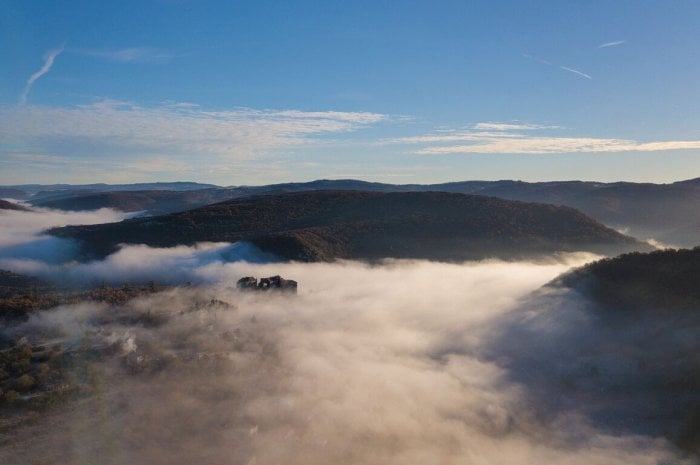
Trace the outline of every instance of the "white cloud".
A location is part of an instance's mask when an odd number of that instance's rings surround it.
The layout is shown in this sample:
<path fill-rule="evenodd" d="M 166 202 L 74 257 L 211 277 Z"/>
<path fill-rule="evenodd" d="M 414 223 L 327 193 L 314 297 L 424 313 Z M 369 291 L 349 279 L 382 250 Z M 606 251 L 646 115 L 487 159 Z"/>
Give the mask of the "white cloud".
<path fill-rule="evenodd" d="M 700 141 L 669 141 L 642 143 L 630 140 L 585 138 L 549 137 L 540 137 L 530 138 L 525 136 L 520 138 L 482 140 L 477 143 L 466 145 L 441 146 L 427 147 L 417 152 L 423 154 L 476 153 L 546 154 L 553 153 L 570 153 L 585 152 L 589 153 L 604 152 L 621 152 L 636 151 L 645 152 L 669 150 L 700 149 Z"/>
<path fill-rule="evenodd" d="M 510 123 L 485 122 L 474 124 L 473 128 L 477 130 L 483 130 L 490 131 L 488 130 L 499 131 L 526 130 L 555 129 L 558 129 L 558 126 L 539 125 L 532 124 Z"/>
<path fill-rule="evenodd" d="M 315 137 L 335 133 L 344 133 L 387 120 L 385 115 L 363 112 L 307 112 L 295 110 L 260 110 L 241 108 L 232 110 L 212 111 L 193 105 L 167 104 L 151 107 L 109 100 L 105 100 L 93 104 L 71 107 L 26 106 L 18 107 L 0 107 L 0 144 L 7 146 L 5 153 L 30 153 L 69 158 L 75 160 L 83 159 L 153 165 L 148 159 L 186 160 L 190 162 L 241 161 L 264 157 L 272 150 L 296 145 L 313 143 Z"/>
<path fill-rule="evenodd" d="M 64 49 L 64 45 L 61 46 L 48 52 L 45 57 L 45 62 L 39 70 L 31 75 L 27 82 L 23 91 L 19 98 L 19 105 L 25 105 L 29 93 L 35 81 L 50 71 L 57 56 L 62 53 Z"/>
<path fill-rule="evenodd" d="M 646 152 L 674 150 L 700 149 L 700 140 L 650 141 L 644 142 L 626 139 L 581 137 L 539 136 L 518 132 L 518 130 L 540 130 L 558 127 L 522 124 L 480 123 L 473 126 L 473 130 L 447 132 L 443 131 L 425 135 L 394 139 L 383 141 L 388 144 L 407 144 L 426 145 L 415 152 L 421 154 L 456 154 L 460 153 L 517 154 L 591 153 L 624 152 Z M 493 129 L 490 131 L 479 131 L 487 128 Z"/>
<path fill-rule="evenodd" d="M 615 40 L 617 41 L 612 41 L 601 44 L 598 48 L 605 48 L 617 46 L 621 45 L 627 42 L 625 41 L 627 40 Z"/>
<path fill-rule="evenodd" d="M 86 225 L 120 221 L 134 215 L 107 208 L 91 211 L 61 211 L 31 206 L 31 212 L 8 210 L 0 210 L 0 248 L 29 242 L 33 241 L 41 235 L 43 230 L 53 227 L 69 225 Z"/>

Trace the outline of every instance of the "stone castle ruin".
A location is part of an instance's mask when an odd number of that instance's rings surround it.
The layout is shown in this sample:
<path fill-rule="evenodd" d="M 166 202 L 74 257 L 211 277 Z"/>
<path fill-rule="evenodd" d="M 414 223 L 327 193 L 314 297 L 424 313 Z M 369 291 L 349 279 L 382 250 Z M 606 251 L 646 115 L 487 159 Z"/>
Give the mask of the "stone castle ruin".
<path fill-rule="evenodd" d="M 293 280 L 287 280 L 278 275 L 266 278 L 262 278 L 258 281 L 255 277 L 244 277 L 238 280 L 237 284 L 237 288 L 244 291 L 269 291 L 274 290 L 295 293 L 297 292 L 297 282 Z"/>

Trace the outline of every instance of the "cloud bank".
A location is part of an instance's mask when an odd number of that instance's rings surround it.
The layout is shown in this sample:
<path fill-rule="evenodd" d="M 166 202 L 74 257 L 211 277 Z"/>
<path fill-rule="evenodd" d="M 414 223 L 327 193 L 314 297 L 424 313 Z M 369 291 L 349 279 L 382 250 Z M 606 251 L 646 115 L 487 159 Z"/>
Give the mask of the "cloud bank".
<path fill-rule="evenodd" d="M 613 307 L 601 308 L 580 294 L 580 290 L 547 287 L 539 290 L 520 303 L 516 310 L 492 321 L 493 332 L 484 346 L 490 360 L 499 360 L 499 366 L 507 370 L 509 378 L 525 386 L 534 407 L 542 417 L 551 417 L 553 411 L 570 411 L 585 416 L 592 425 L 608 433 L 623 431 L 654 437 L 669 437 L 697 450 L 698 438 L 697 414 L 700 403 L 700 385 L 696 375 L 700 370 L 700 361 L 693 354 L 700 354 L 700 316 L 691 312 L 669 311 L 665 317 L 661 309 L 654 315 L 637 312 L 626 313 Z"/>
<path fill-rule="evenodd" d="M 585 254 L 561 256 L 548 263 L 508 263 L 491 261 L 451 264 L 404 260 L 373 264 L 347 262 L 310 264 L 278 262 L 247 244 L 200 244 L 196 246 L 155 249 L 139 245 L 127 246 L 101 262 L 77 263 L 70 260 L 70 250 L 54 260 L 49 252 L 57 243 L 37 244 L 39 231 L 50 223 L 85 223 L 118 219 L 120 212 L 104 211 L 74 213 L 16 212 L 1 234 L 0 268 L 29 271 L 59 283 L 154 281 L 198 286 L 176 287 L 117 306 L 89 302 L 35 313 L 28 322 L 2 330 L 0 344 L 11 339 L 43 344 L 46 337 L 69 353 L 75 380 L 87 394 L 41 413 L 35 420 L 8 431 L 0 453 L 0 462 L 8 464 L 32 463 L 175 464 L 208 463 L 309 465 L 335 463 L 392 464 L 509 464 L 563 463 L 572 465 L 689 464 L 657 432 L 658 425 L 635 421 L 640 405 L 659 403 L 659 389 L 649 389 L 649 377 L 667 379 L 669 362 L 679 350 L 677 341 L 697 341 L 690 324 L 661 329 L 646 321 L 622 329 L 605 327 L 586 308 L 586 301 L 574 294 L 531 293 L 566 270 L 594 258 Z M 299 281 L 299 295 L 242 293 L 234 288 L 239 277 L 277 275 Z M 655 345 L 645 369 L 639 372 L 631 346 L 654 336 Z"/>
<path fill-rule="evenodd" d="M 220 283 L 209 288 L 171 290 L 115 308 L 85 304 L 43 313 L 16 330 L 15 336 L 50 331 L 67 346 L 78 346 L 88 337 L 93 345 L 118 347 L 114 357 L 92 365 L 100 389 L 94 395 L 75 402 L 20 430 L 0 452 L 0 459 L 9 464 L 46 460 L 73 464 L 75 456 L 86 462 L 169 464 L 209 463 L 310 465 L 334 463 L 397 464 L 510 464 L 560 463 L 593 465 L 682 463 L 663 440 L 617 432 L 613 435 L 597 429 L 579 414 L 533 405 L 524 385 L 512 381 L 507 370 L 485 357 L 482 348 L 488 345 L 490 324 L 516 307 L 523 296 L 569 267 L 563 264 L 487 263 L 453 265 L 422 262 L 390 262 L 378 267 L 355 263 L 323 264 L 254 264 L 240 263 L 205 263 L 198 272 Z M 301 288 L 297 297 L 243 294 L 229 288 L 239 276 L 265 276 L 278 273 L 299 281 Z M 164 323 L 147 326 L 126 324 L 147 312 Z M 142 251 L 144 261 L 157 256 L 157 251 Z M 550 416 L 539 418 L 537 408 L 547 409 Z"/>
<path fill-rule="evenodd" d="M 249 263 L 267 263 L 280 261 L 274 255 L 264 252 L 251 244 L 243 242 L 233 243 L 201 243 L 191 247 L 185 246 L 158 249 L 142 245 L 125 245 L 118 251 L 103 260 L 82 263 L 75 260 L 79 251 L 77 245 L 71 241 L 52 237 L 41 237 L 28 243 L 0 249 L 0 269 L 8 269 L 15 272 L 39 277 L 59 285 L 78 288 L 103 283 L 119 286 L 124 283 L 145 283 L 151 281 L 156 281 L 162 284 L 179 285 L 186 283 L 211 285 L 220 281 L 206 271 L 208 266 L 216 266 L 224 263 L 242 261 Z"/>
<path fill-rule="evenodd" d="M 0 210 L 0 268 L 9 269 L 19 272 L 31 272 L 69 262 L 75 259 L 77 251 L 76 245 L 71 241 L 41 234 L 48 228 L 59 226 L 85 224 L 95 224 L 119 221 L 133 215 L 133 213 L 126 213 L 111 209 L 102 209 L 94 211 L 78 212 L 67 212 L 33 207 L 33 211 L 29 212 L 6 210 Z"/>
<path fill-rule="evenodd" d="M 5 165 L 16 171 L 31 169 L 42 171 L 70 165 L 78 172 L 102 171 L 112 175 L 117 172 L 139 173 L 161 174 L 160 179 L 192 177 L 207 171 L 234 172 L 243 164 L 255 160 L 266 160 L 277 152 L 308 144 L 314 144 L 331 135 L 344 134 L 387 121 L 388 117 L 379 113 L 359 112 L 236 109 L 215 111 L 184 103 L 171 103 L 148 107 L 122 102 L 106 100 L 92 104 L 70 107 L 27 106 L 15 107 L 0 107 L 0 149 Z M 272 172 L 277 168 L 268 162 L 259 168 Z"/>
<path fill-rule="evenodd" d="M 642 152 L 700 149 L 700 140 L 642 141 L 623 139 L 579 137 L 568 137 L 556 135 L 537 135 L 530 132 L 561 128 L 552 126 L 500 123 L 478 123 L 471 128 L 464 130 L 443 131 L 425 135 L 385 140 L 386 144 L 418 145 L 423 147 L 416 149 L 415 153 L 427 155 L 456 154 L 540 154 L 591 153 Z"/>

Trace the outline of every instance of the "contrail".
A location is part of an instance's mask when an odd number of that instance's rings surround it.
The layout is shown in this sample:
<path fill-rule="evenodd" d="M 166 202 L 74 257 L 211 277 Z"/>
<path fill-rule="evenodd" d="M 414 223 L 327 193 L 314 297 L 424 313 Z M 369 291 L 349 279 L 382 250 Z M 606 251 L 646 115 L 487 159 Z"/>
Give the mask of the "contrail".
<path fill-rule="evenodd" d="M 597 48 L 606 48 L 621 45 L 627 42 L 624 40 L 616 40 L 618 41 L 613 41 L 604 43 L 598 46 L 600 47 Z"/>
<path fill-rule="evenodd" d="M 560 66 L 560 69 L 570 72 L 590 80 L 593 78 L 589 75 L 578 70 L 564 66 Z"/>
<path fill-rule="evenodd" d="M 539 63 L 549 66 L 554 66 L 568 72 L 573 73 L 589 80 L 594 79 L 590 75 L 575 69 L 554 63 L 526 53 L 521 53 L 521 56 L 527 59 L 533 60 Z"/>
<path fill-rule="evenodd" d="M 38 71 L 31 75 L 27 82 L 23 91 L 19 98 L 19 105 L 25 105 L 29 93 L 31 89 L 34 82 L 39 78 L 48 72 L 51 68 L 57 56 L 64 51 L 65 44 L 58 48 L 49 51 L 46 55 L 45 61 L 43 65 Z"/>

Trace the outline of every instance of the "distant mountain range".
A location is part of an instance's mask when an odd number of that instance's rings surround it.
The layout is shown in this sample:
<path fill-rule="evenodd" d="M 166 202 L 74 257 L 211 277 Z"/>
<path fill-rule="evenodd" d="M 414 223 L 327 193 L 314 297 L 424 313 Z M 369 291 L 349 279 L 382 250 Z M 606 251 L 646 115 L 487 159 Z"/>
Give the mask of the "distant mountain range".
<path fill-rule="evenodd" d="M 342 259 L 420 258 L 453 261 L 494 257 L 508 259 L 524 258 L 568 251 L 588 251 L 607 254 L 615 254 L 633 250 L 652 250 L 649 245 L 623 235 L 568 207 L 512 201 L 490 197 L 440 192 L 387 193 L 352 191 L 307 191 L 298 193 L 247 197 L 173 214 L 133 219 L 111 224 L 54 228 L 48 232 L 56 236 L 77 239 L 90 256 L 104 256 L 116 250 L 118 244 L 142 244 L 163 247 L 207 241 L 214 242 L 250 241 L 263 250 L 288 260 L 319 261 Z"/>
<path fill-rule="evenodd" d="M 31 184 L 0 186 L 0 198 L 10 198 L 20 200 L 25 200 L 31 198 L 48 198 L 52 196 L 73 196 L 99 192 L 137 191 L 158 190 L 179 191 L 212 188 L 220 188 L 215 185 L 190 182 L 157 182 L 155 183 L 111 184 L 98 183 L 81 185 L 61 184 L 44 185 L 40 184 Z"/>
<path fill-rule="evenodd" d="M 604 224 L 644 239 L 652 238 L 662 243 L 690 247 L 700 244 L 700 178 L 668 184 L 632 183 L 627 182 L 607 183 L 571 181 L 531 183 L 516 181 L 470 181 L 424 185 L 417 184 L 397 185 L 351 180 L 321 180 L 304 183 L 291 183 L 256 186 L 219 187 L 212 185 L 192 183 L 163 183 L 116 185 L 97 184 L 81 186 L 60 185 L 50 186 L 33 185 L 0 187 L 0 197 L 29 199 L 33 205 L 66 210 L 85 210 L 108 207 L 154 215 L 182 211 L 226 200 L 257 195 L 322 190 L 355 190 L 377 192 L 420 192 L 437 191 L 499 197 L 504 199 L 564 205 L 578 209 Z"/>
<path fill-rule="evenodd" d="M 104 208 L 112 208 L 128 212 L 142 211 L 150 215 L 154 215 L 181 211 L 214 203 L 232 198 L 231 192 L 226 189 L 200 189 L 196 190 L 174 191 L 157 190 L 97 192 L 75 195 L 74 191 L 39 197 L 31 201 L 34 206 L 64 210 L 75 210 L 80 211 Z"/>

